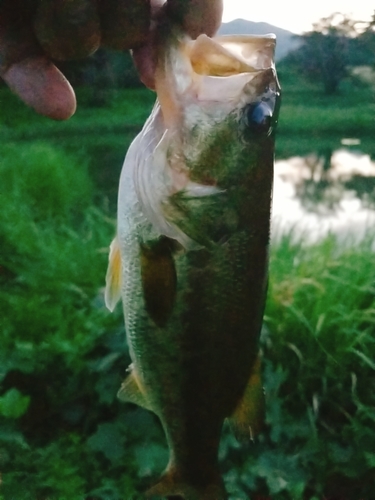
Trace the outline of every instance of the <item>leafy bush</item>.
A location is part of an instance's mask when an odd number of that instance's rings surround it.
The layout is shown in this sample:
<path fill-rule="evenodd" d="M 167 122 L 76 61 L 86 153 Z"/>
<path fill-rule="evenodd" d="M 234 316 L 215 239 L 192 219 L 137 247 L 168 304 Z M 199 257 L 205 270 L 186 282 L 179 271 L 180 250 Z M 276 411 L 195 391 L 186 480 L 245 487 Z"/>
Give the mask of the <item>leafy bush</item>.
<path fill-rule="evenodd" d="M 1 326 L 0 377 L 3 394 L 0 398 L 0 464 L 3 476 L 1 491 L 6 499 L 64 499 L 85 498 L 93 489 L 97 498 L 121 498 L 126 491 L 129 499 L 134 493 L 134 483 L 121 474 L 129 468 L 135 476 L 135 457 L 125 451 L 130 439 L 123 445 L 127 432 L 121 432 L 132 417 L 132 412 L 122 421 L 122 411 L 117 411 L 116 394 L 128 361 L 120 316 L 110 316 L 104 308 L 102 288 L 107 258 L 107 248 L 114 231 L 113 221 L 91 205 L 93 192 L 85 166 L 72 156 L 45 144 L 2 146 L 0 153 L 0 199 L 2 216 L 0 223 L 0 320 Z"/>

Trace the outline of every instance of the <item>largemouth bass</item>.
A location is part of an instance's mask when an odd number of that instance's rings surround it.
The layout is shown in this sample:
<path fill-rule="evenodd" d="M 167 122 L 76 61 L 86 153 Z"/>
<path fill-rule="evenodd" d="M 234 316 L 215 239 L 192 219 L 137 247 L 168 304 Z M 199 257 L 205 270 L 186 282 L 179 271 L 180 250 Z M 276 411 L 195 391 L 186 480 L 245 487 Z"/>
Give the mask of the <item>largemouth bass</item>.
<path fill-rule="evenodd" d="M 274 152 L 274 136 L 278 113 L 280 92 L 273 61 L 275 36 L 236 36 L 209 38 L 202 34 L 195 42 L 179 35 L 169 38 L 160 51 L 156 75 L 157 102 L 143 129 L 130 146 L 122 170 L 119 189 L 117 235 L 111 246 L 106 291 L 106 303 L 111 311 L 122 296 L 127 337 L 132 361 L 128 375 L 119 392 L 120 399 L 135 403 L 154 412 L 161 419 L 170 451 L 169 465 L 160 480 L 146 495 L 151 498 L 177 495 L 187 500 L 221 500 L 227 498 L 218 465 L 218 449 L 223 421 L 228 418 L 236 435 L 249 439 L 259 430 L 262 421 L 263 401 L 258 344 L 266 292 L 270 213 Z"/>

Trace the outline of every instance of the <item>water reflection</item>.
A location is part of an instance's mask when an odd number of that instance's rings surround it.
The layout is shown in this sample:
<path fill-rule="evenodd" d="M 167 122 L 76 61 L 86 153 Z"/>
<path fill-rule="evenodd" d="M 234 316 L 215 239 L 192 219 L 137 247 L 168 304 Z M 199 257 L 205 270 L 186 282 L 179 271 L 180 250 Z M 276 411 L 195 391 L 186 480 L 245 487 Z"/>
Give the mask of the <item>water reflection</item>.
<path fill-rule="evenodd" d="M 351 234 L 359 238 L 363 237 L 367 230 L 371 227 L 375 228 L 375 162 L 371 160 L 369 155 L 343 148 L 334 151 L 328 147 L 316 153 L 302 157 L 293 157 L 286 160 L 275 161 L 275 176 L 273 210 L 273 227 L 274 233 L 294 228 L 310 239 L 316 239 L 331 231 L 344 235 Z M 355 139 L 344 139 L 343 141 L 352 141 Z"/>

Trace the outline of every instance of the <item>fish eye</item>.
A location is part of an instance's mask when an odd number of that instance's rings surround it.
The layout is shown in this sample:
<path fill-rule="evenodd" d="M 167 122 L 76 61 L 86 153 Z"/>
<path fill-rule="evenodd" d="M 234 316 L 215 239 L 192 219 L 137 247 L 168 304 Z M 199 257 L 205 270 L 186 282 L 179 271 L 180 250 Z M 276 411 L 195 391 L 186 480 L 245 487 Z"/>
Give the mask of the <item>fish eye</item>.
<path fill-rule="evenodd" d="M 244 117 L 247 128 L 252 132 L 256 134 L 264 134 L 269 135 L 272 130 L 272 120 L 273 114 L 272 110 L 267 102 L 263 101 L 255 103 L 249 104 L 244 111 Z"/>

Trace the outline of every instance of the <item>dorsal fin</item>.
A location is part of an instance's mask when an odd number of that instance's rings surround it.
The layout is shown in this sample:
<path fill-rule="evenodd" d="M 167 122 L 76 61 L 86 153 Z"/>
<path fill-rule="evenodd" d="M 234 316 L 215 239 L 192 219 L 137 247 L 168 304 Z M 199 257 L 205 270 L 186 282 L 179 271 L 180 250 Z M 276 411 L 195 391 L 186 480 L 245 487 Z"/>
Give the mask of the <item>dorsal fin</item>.
<path fill-rule="evenodd" d="M 121 296 L 122 274 L 121 256 L 119 243 L 117 235 L 110 245 L 109 262 L 106 277 L 105 300 L 106 307 L 112 312 L 114 309 Z"/>

